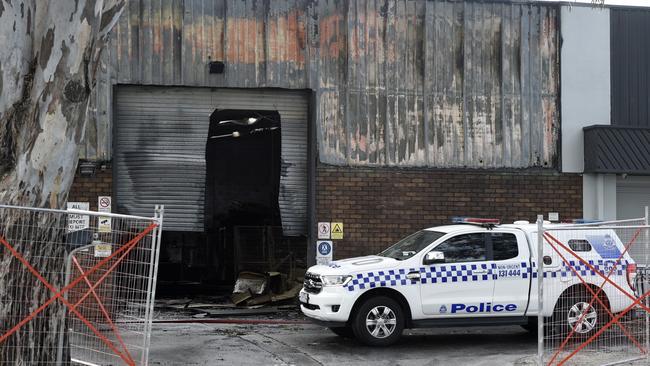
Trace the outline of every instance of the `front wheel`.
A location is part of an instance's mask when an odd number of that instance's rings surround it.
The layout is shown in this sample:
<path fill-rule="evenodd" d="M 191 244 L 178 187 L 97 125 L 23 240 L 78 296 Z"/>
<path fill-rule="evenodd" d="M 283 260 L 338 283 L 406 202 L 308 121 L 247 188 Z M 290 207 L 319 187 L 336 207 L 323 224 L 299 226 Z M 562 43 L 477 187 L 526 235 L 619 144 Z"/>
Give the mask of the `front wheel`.
<path fill-rule="evenodd" d="M 352 329 L 357 339 L 364 344 L 372 346 L 388 346 L 398 341 L 401 336 L 405 323 L 404 312 L 400 305 L 394 300 L 388 297 L 381 296 L 370 298 L 361 305 L 355 315 L 354 320 L 352 325 Z"/>

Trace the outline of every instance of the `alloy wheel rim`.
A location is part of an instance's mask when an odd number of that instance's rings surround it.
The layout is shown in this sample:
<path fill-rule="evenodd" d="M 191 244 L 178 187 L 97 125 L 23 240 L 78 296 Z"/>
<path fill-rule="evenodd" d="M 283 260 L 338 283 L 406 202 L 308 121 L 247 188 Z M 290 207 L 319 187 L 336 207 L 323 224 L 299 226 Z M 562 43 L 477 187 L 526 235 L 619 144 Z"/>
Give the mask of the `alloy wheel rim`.
<path fill-rule="evenodd" d="M 568 324 L 571 329 L 575 329 L 575 333 L 584 334 L 589 332 L 595 328 L 597 320 L 597 313 L 595 308 L 586 302 L 578 302 L 570 308 L 567 314 L 567 318 Z"/>
<path fill-rule="evenodd" d="M 376 338 L 382 339 L 390 336 L 395 330 L 397 323 L 395 312 L 391 308 L 381 305 L 375 307 L 369 311 L 366 317 L 366 327 L 369 334 Z"/>

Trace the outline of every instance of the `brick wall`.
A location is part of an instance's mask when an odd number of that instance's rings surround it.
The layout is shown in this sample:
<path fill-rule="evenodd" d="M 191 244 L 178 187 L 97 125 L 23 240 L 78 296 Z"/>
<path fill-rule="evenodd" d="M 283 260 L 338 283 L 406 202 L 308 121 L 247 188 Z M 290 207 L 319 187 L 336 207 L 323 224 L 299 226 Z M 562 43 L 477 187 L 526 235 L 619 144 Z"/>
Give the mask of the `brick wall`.
<path fill-rule="evenodd" d="M 112 170 L 110 165 L 105 165 L 102 167 L 98 167 L 93 176 L 81 176 L 78 168 L 68 197 L 68 201 L 75 202 L 90 202 L 90 210 L 97 210 L 98 196 L 103 196 L 105 195 L 112 196 Z"/>
<path fill-rule="evenodd" d="M 317 221 L 342 221 L 344 225 L 344 239 L 335 241 L 335 259 L 376 253 L 413 231 L 423 228 L 448 223 L 451 216 L 472 216 L 501 218 L 502 222 L 511 222 L 520 218 L 534 221 L 537 214 L 546 215 L 550 212 L 559 212 L 561 218 L 582 218 L 582 178 L 577 174 L 563 174 L 540 172 L 509 172 L 449 171 L 418 169 L 336 167 L 320 164 L 317 169 Z M 97 210 L 97 197 L 101 195 L 112 195 L 112 170 L 109 164 L 105 169 L 98 168 L 93 177 L 83 177 L 77 171 L 69 197 L 69 201 L 90 202 L 91 210 Z"/>
<path fill-rule="evenodd" d="M 519 219 L 535 221 L 537 213 L 546 215 L 550 212 L 559 212 L 561 218 L 582 218 L 582 178 L 577 174 L 563 174 L 540 172 L 508 172 L 446 171 L 418 169 L 372 168 L 351 168 L 322 165 L 317 167 L 317 221 L 342 221 L 344 225 L 344 239 L 335 241 L 334 258 L 340 258 L 377 253 L 409 233 L 422 228 L 448 223 L 451 216 L 497 217 L 506 223 Z"/>

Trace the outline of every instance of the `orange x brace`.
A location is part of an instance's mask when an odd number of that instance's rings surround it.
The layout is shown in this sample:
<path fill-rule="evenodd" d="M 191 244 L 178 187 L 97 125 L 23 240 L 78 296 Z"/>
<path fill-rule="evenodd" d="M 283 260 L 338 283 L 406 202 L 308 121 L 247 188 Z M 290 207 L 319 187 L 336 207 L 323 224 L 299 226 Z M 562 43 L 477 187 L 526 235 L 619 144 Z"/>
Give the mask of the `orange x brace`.
<path fill-rule="evenodd" d="M 99 299 L 95 290 L 101 283 L 137 245 L 141 240 L 158 226 L 156 223 L 151 223 L 148 227 L 109 256 L 100 261 L 86 272 L 83 271 L 75 257 L 72 258 L 74 263 L 81 274 L 62 289 L 58 290 L 51 284 L 19 253 L 0 235 L 0 243 L 8 249 L 12 254 L 18 260 L 41 282 L 54 294 L 39 307 L 19 322 L 11 329 L 0 337 L 0 343 L 4 342 L 7 338 L 16 332 L 26 324 L 33 319 L 53 302 L 58 299 L 80 320 L 119 357 L 129 365 L 135 365 L 135 362 L 128 351 L 122 339 L 114 325 L 108 313 Z M 76 308 L 91 294 L 95 296 L 102 312 L 107 319 L 110 325 L 125 353 L 123 353 L 107 338 L 88 321 Z M 84 279 L 89 288 L 85 294 L 73 305 L 61 296 L 75 286 Z M 120 256 L 100 278 L 93 285 L 87 277 L 96 271 L 118 255 Z"/>
<path fill-rule="evenodd" d="M 551 247 L 561 258 L 564 263 L 580 280 L 584 286 L 592 296 L 592 298 L 587 309 L 593 305 L 594 301 L 598 301 L 602 308 L 606 310 L 609 315 L 611 320 L 596 333 L 570 354 L 559 362 L 558 365 L 562 365 L 594 340 L 605 330 L 615 323 L 623 332 L 639 349 L 643 354 L 648 353 L 629 332 L 625 328 L 618 320 L 626 313 L 630 311 L 635 305 L 639 304 L 645 311 L 650 312 L 650 309 L 640 303 L 641 299 L 650 295 L 650 291 L 639 298 L 630 294 L 610 279 L 621 259 L 628 251 L 630 247 L 636 240 L 640 232 L 639 228 L 624 249 L 606 276 L 554 237 L 548 233 L 544 233 L 544 237 Z M 622 293 L 634 301 L 634 303 L 617 316 L 613 315 L 608 306 L 605 305 L 599 295 L 602 291 L 605 283 L 610 283 Z M 589 268 L 589 270 L 597 274 L 604 279 L 597 292 L 594 291 L 565 257 L 561 254 L 555 245 L 559 246 Z M 583 320 L 586 314 L 584 312 L 578 321 L 571 331 L 564 340 L 547 365 L 552 364 L 574 334 L 577 327 Z"/>

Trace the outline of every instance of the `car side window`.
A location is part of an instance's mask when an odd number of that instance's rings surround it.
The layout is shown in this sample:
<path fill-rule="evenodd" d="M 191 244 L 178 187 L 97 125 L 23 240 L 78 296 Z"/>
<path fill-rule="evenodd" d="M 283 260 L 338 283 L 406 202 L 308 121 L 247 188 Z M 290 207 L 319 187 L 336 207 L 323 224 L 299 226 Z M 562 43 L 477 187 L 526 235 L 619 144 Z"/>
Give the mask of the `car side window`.
<path fill-rule="evenodd" d="M 482 233 L 476 233 L 474 234 L 462 234 L 449 239 L 437 246 L 434 250 L 443 252 L 445 257 L 445 263 L 454 263 L 480 261 L 486 261 L 486 246 L 485 235 Z"/>
<path fill-rule="evenodd" d="M 518 256 L 518 246 L 517 239 L 515 235 L 510 233 L 490 233 L 491 237 L 493 252 L 493 260 L 505 260 L 515 258 Z"/>
<path fill-rule="evenodd" d="M 578 252 L 588 252 L 592 250 L 592 247 L 590 243 L 586 240 L 584 240 L 572 239 L 568 241 L 569 246 L 573 251 Z"/>

